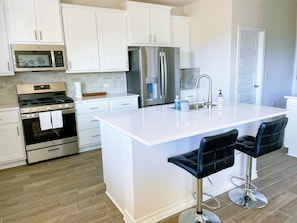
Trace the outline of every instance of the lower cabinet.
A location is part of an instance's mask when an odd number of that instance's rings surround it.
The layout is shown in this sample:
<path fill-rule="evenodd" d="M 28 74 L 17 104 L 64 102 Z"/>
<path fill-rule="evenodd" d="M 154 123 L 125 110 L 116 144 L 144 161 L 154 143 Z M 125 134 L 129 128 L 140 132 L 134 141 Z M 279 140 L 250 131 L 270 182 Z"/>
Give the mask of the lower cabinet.
<path fill-rule="evenodd" d="M 24 147 L 24 143 L 21 124 L 20 121 L 19 109 L 15 110 L 10 110 L 0 111 L 0 165 L 0 169 L 2 169 L 26 163 L 26 156 Z"/>
<path fill-rule="evenodd" d="M 78 141 L 80 152 L 82 152 L 90 150 L 97 149 L 101 147 L 100 127 L 100 122 L 93 117 L 99 113 L 103 113 L 134 109 L 138 109 L 138 96 L 136 95 L 134 96 L 129 96 L 115 97 L 100 99 L 102 98 L 94 99 L 86 99 L 80 100 L 75 102 L 76 113 L 76 117 L 78 136 Z"/>

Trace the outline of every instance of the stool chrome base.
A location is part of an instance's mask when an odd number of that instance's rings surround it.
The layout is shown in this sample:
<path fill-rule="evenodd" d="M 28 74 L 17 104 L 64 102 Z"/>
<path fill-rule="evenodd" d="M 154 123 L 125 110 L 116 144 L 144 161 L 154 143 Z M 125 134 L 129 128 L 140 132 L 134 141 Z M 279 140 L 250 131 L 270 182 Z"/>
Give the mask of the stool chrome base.
<path fill-rule="evenodd" d="M 265 207 L 268 203 L 268 201 L 266 197 L 261 193 L 257 191 L 253 190 L 246 190 L 238 187 L 229 191 L 228 196 L 231 201 L 236 204 L 242 207 L 252 209 L 261 208 Z"/>
<path fill-rule="evenodd" d="M 196 208 L 192 208 L 184 211 L 179 215 L 178 222 L 181 223 L 221 223 L 221 221 L 219 217 L 214 213 L 210 211 L 203 209 L 203 213 L 202 216 L 198 216 L 196 213 Z"/>

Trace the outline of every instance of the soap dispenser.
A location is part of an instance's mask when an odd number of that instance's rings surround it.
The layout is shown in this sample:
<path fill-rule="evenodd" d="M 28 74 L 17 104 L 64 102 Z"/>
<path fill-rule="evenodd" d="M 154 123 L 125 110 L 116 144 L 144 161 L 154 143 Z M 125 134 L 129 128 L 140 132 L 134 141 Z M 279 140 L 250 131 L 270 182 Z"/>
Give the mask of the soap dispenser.
<path fill-rule="evenodd" d="M 176 97 L 174 101 L 174 109 L 179 110 L 181 109 L 181 102 L 179 98 L 179 95 L 176 95 Z"/>
<path fill-rule="evenodd" d="M 224 98 L 222 94 L 222 90 L 219 90 L 219 93 L 217 97 L 217 105 L 219 106 L 223 106 L 224 102 Z"/>

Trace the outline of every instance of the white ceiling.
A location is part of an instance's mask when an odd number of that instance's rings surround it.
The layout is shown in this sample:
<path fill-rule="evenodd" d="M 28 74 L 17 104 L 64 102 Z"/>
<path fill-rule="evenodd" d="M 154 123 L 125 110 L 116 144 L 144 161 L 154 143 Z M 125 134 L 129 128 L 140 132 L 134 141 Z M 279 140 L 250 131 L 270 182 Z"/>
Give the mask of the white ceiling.
<path fill-rule="evenodd" d="M 122 5 L 125 0 L 61 0 L 61 3 L 65 3 L 76 4 L 101 7 L 114 8 L 121 8 Z M 200 0 L 130 0 L 132 1 L 136 1 L 150 3 L 156 4 L 167 5 L 177 7 L 182 7 L 186 5 L 187 5 Z"/>

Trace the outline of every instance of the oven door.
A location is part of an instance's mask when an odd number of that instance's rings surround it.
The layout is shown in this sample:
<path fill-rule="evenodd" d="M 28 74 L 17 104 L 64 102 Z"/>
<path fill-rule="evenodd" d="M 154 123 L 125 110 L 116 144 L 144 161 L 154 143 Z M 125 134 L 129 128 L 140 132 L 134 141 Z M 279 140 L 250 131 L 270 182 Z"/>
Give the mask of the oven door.
<path fill-rule="evenodd" d="M 39 117 L 39 113 L 25 114 L 22 115 L 22 119 L 25 141 L 27 151 L 61 144 L 68 143 L 73 141 L 77 141 L 77 133 L 75 117 L 75 113 L 73 108 L 70 109 L 66 109 L 62 110 L 62 114 L 63 126 L 60 128 L 56 128 L 45 130 L 41 130 Z"/>

